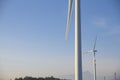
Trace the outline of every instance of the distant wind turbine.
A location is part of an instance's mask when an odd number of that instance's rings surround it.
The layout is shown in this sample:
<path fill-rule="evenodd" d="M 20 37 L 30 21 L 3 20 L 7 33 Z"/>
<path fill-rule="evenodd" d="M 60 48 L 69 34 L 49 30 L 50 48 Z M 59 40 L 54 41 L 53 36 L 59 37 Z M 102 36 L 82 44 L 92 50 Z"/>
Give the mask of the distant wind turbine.
<path fill-rule="evenodd" d="M 106 77 L 104 75 L 104 80 L 106 80 Z"/>
<path fill-rule="evenodd" d="M 69 0 L 68 7 L 68 15 L 66 29 L 66 34 L 65 38 L 67 41 L 69 28 L 70 24 L 70 21 L 72 10 L 73 5 L 74 1 L 75 1 L 75 80 L 82 80 L 82 58 L 81 49 L 82 51 L 81 46 L 81 19 L 80 14 L 81 16 L 80 11 L 80 0 L 73 0 Z"/>
<path fill-rule="evenodd" d="M 115 80 L 116 80 L 116 73 L 115 71 L 114 76 Z"/>
<path fill-rule="evenodd" d="M 97 36 L 96 36 L 93 49 L 89 51 L 85 52 L 86 53 L 93 53 L 93 60 L 94 68 L 93 66 L 94 74 L 94 80 L 96 80 L 96 54 L 97 50 L 95 50 L 97 38 Z"/>

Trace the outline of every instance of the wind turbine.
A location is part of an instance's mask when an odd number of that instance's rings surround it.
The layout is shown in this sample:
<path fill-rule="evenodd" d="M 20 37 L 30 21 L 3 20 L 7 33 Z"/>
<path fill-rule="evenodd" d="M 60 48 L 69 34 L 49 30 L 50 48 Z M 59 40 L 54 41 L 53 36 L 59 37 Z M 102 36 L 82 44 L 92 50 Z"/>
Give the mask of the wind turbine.
<path fill-rule="evenodd" d="M 94 74 L 94 80 L 96 80 L 96 54 L 97 50 L 95 48 L 96 46 L 97 36 L 96 36 L 93 48 L 92 50 L 85 52 L 86 53 L 93 53 L 93 60 L 94 68 L 93 66 Z"/>
<path fill-rule="evenodd" d="M 81 16 L 80 11 L 80 0 L 73 0 L 69 0 L 68 5 L 68 15 L 66 29 L 66 35 L 65 39 L 67 40 L 68 36 L 68 32 L 70 24 L 70 21 L 72 10 L 73 5 L 74 1 L 75 1 L 75 80 L 82 80 L 82 55 L 81 51 L 82 53 L 81 49 L 82 51 L 81 46 L 81 19 L 80 14 Z"/>
<path fill-rule="evenodd" d="M 104 80 L 106 80 L 106 76 L 104 76 Z"/>
<path fill-rule="evenodd" d="M 115 71 L 114 76 L 115 80 L 116 80 L 116 73 Z"/>

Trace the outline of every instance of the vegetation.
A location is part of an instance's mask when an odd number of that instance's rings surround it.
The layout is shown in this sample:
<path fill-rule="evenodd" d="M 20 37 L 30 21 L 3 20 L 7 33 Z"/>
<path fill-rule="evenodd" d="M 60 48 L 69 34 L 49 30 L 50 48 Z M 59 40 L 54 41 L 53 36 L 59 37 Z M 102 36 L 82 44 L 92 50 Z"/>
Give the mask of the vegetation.
<path fill-rule="evenodd" d="M 54 78 L 53 76 L 49 77 L 44 77 L 46 78 L 41 77 L 37 78 L 33 77 L 29 77 L 27 76 L 23 78 L 22 77 L 18 78 L 15 78 L 15 80 L 66 80 L 66 79 Z"/>

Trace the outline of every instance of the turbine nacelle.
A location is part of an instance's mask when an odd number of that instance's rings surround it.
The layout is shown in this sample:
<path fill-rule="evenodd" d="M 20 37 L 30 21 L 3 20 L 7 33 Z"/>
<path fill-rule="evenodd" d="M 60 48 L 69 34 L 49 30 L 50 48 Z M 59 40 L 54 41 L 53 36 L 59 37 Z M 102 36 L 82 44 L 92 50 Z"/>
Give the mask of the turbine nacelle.
<path fill-rule="evenodd" d="M 97 50 L 93 50 L 93 52 L 97 52 Z"/>

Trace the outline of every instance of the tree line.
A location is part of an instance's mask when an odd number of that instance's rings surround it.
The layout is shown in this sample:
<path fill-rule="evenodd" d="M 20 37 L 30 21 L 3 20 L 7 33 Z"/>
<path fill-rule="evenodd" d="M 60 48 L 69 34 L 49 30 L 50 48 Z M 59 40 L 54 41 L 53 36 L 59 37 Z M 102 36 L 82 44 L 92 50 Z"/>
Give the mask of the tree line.
<path fill-rule="evenodd" d="M 15 80 L 65 80 L 67 79 L 63 79 L 52 77 L 54 76 L 48 77 L 44 77 L 46 78 L 40 77 L 39 78 L 33 77 L 29 77 L 27 76 L 23 78 L 22 77 L 18 78 L 15 78 Z"/>

